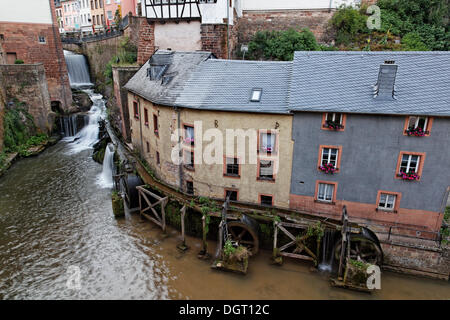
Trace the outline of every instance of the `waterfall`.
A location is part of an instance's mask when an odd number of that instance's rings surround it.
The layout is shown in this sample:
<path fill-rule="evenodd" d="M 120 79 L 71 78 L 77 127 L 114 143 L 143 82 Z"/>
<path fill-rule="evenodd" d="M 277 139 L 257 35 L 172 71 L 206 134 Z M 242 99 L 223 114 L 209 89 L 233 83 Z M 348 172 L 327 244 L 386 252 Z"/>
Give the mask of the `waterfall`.
<path fill-rule="evenodd" d="M 79 121 L 79 117 L 83 117 L 83 119 L 88 119 L 88 117 L 83 115 L 76 114 L 72 114 L 72 115 L 65 116 L 61 116 L 60 119 L 60 131 L 62 136 L 65 137 L 72 137 L 77 135 L 78 131 L 79 128 L 84 126 L 85 124 L 86 126 L 86 120 L 83 120 L 84 124 L 83 122 L 80 127 Z"/>
<path fill-rule="evenodd" d="M 76 54 L 70 51 L 64 50 L 64 54 L 69 75 L 69 80 L 71 87 L 75 88 L 79 88 L 90 87 L 93 85 L 91 82 L 89 74 L 88 67 L 85 56 L 78 54 Z"/>
<path fill-rule="evenodd" d="M 334 256 L 334 254 L 335 232 L 330 230 L 325 230 L 325 232 L 322 241 L 322 254 L 321 261 L 318 267 L 320 271 L 325 271 L 330 272 L 332 271 Z"/>
<path fill-rule="evenodd" d="M 114 157 L 114 153 L 115 151 L 113 143 L 109 143 L 106 148 L 103 163 L 103 169 L 98 179 L 98 183 L 101 187 L 106 188 L 112 188 L 113 186 L 113 179 L 112 174 L 113 176 Z"/>
<path fill-rule="evenodd" d="M 94 145 L 99 139 L 99 122 L 101 119 L 105 119 L 106 115 L 105 116 L 106 111 L 105 102 L 102 95 L 93 93 L 93 90 L 82 90 L 87 93 L 93 102 L 93 104 L 88 114 L 87 120 L 84 121 L 88 122 L 82 130 L 76 133 L 76 135 L 70 138 L 65 138 L 65 141 L 71 142 L 70 147 L 69 153 L 77 153 L 87 149 L 91 149 Z"/>

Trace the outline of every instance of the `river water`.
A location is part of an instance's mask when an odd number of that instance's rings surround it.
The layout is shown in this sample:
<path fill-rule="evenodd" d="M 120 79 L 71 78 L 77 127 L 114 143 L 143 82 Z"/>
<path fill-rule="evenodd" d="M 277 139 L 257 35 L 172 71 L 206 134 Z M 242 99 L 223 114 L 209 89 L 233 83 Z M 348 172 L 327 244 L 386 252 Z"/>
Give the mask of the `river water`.
<path fill-rule="evenodd" d="M 77 153 L 67 152 L 73 149 L 69 141 L 61 141 L 37 157 L 20 160 L 0 180 L 0 298 L 9 299 L 253 299 L 450 299 L 450 284 L 444 281 L 414 278 L 390 273 L 382 273 L 382 289 L 370 295 L 330 287 L 325 274 L 309 272 L 310 264 L 296 261 L 287 261 L 282 267 L 269 265 L 270 252 L 263 252 L 250 261 L 248 276 L 242 276 L 210 269 L 210 262 L 200 260 L 195 256 L 200 247 L 199 239 L 187 238 L 190 249 L 183 255 L 176 250 L 179 233 L 171 228 L 165 237 L 156 226 L 147 221 L 141 221 L 138 214 L 127 214 L 125 218 L 115 219 L 112 212 L 110 197 L 111 190 L 98 185 L 97 181 L 102 172 L 102 167 L 91 159 L 92 149 L 87 149 Z M 73 267 L 80 269 L 80 288 L 67 286 Z M 212 253 L 216 244 L 211 243 L 210 248 Z"/>

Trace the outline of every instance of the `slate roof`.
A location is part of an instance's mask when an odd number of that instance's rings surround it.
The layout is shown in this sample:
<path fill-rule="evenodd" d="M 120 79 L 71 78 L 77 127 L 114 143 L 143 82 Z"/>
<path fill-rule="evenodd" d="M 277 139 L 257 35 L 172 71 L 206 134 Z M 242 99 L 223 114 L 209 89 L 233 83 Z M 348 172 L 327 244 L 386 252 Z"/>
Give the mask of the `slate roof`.
<path fill-rule="evenodd" d="M 158 50 L 139 70 L 127 83 L 124 88 L 156 104 L 171 106 L 174 106 L 178 95 L 183 89 L 183 85 L 188 79 L 193 68 L 203 61 L 212 57 L 212 53 L 199 51 L 193 52 L 181 52 Z M 159 55 L 163 60 L 169 53 L 171 56 L 171 62 L 170 67 L 166 70 L 165 75 L 173 74 L 174 78 L 167 84 L 163 85 L 161 80 L 157 80 L 151 81 L 147 75 L 147 70 L 150 66 L 150 62 L 153 57 L 158 58 Z"/>
<path fill-rule="evenodd" d="M 291 111 L 341 112 L 348 113 L 389 114 L 450 116 L 450 52 L 296 52 L 293 63 L 292 84 L 290 91 L 289 107 Z M 398 71 L 395 82 L 396 100 L 373 99 L 373 86 L 377 83 L 380 65 L 387 60 L 394 60 L 398 67 Z"/>
<path fill-rule="evenodd" d="M 243 112 L 268 113 L 289 113 L 288 106 L 288 92 L 292 67 L 292 62 L 274 62 L 210 59 L 199 64 L 193 71 L 183 90 L 176 99 L 176 105 L 189 108 L 198 109 Z M 260 102 L 250 102 L 253 89 L 263 89 Z"/>

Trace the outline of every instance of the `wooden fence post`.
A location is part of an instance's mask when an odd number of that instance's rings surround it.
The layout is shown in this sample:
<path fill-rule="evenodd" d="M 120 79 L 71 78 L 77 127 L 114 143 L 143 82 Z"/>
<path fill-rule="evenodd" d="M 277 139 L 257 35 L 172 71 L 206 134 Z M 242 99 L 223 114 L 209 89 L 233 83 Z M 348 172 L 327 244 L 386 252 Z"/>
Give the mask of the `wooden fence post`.
<path fill-rule="evenodd" d="M 273 250 L 273 255 L 275 256 L 277 248 L 277 244 L 278 228 L 278 222 L 276 221 L 274 221 L 274 233 Z"/>
<path fill-rule="evenodd" d="M 183 246 L 186 246 L 185 237 L 185 220 L 186 206 L 184 205 L 181 210 L 181 226 L 182 238 L 182 242 Z"/>
<path fill-rule="evenodd" d="M 177 248 L 182 251 L 186 251 L 188 248 L 187 244 L 186 246 L 185 235 L 185 221 L 186 205 L 184 205 L 180 211 L 181 213 L 181 236 L 182 240 L 181 244 L 178 245 Z"/>

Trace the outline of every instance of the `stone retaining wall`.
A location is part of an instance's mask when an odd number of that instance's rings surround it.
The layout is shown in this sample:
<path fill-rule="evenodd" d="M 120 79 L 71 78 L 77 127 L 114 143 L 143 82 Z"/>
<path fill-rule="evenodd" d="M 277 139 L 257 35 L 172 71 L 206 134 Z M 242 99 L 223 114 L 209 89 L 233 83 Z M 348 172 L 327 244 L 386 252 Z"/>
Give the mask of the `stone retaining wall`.
<path fill-rule="evenodd" d="M 409 274 L 449 280 L 450 272 L 450 248 L 446 247 L 421 247 L 408 244 L 392 242 L 382 242 L 381 244 L 384 255 L 384 261 L 383 268 L 387 270 Z"/>
<path fill-rule="evenodd" d="M 51 131 L 53 121 L 49 118 L 53 114 L 51 110 L 51 102 L 46 77 L 46 73 L 43 63 L 38 64 L 6 65 L 0 65 L 0 74 L 2 74 L 0 86 L 4 88 L 5 99 L 6 103 L 13 101 L 23 102 L 27 112 L 33 116 L 35 124 L 41 131 L 47 133 Z"/>

